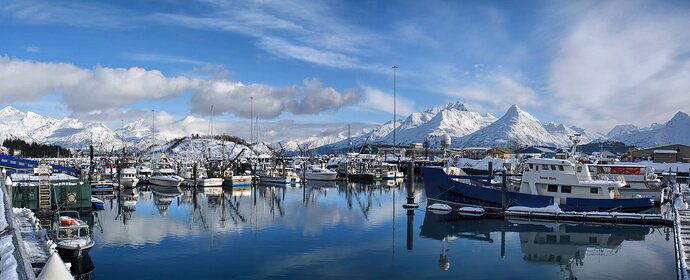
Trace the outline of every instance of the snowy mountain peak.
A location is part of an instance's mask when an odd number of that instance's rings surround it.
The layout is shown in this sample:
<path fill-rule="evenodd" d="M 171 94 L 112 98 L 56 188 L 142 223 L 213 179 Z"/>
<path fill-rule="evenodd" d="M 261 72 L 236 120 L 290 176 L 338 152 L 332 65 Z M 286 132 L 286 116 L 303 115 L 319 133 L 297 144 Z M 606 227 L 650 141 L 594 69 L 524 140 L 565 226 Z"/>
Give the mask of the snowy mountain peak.
<path fill-rule="evenodd" d="M 666 125 L 677 125 L 690 124 L 690 117 L 688 114 L 679 111 L 679 112 L 676 113 L 673 118 L 666 123 Z"/>
<path fill-rule="evenodd" d="M 0 117 L 5 117 L 18 115 L 23 113 L 22 112 L 15 108 L 11 106 L 6 106 L 1 110 L 0 111 Z"/>
<path fill-rule="evenodd" d="M 531 118 L 531 114 L 528 113 L 520 109 L 517 104 L 513 104 L 512 106 L 508 108 L 508 109 L 502 118 L 511 118 L 518 117 L 522 115 L 529 115 Z"/>

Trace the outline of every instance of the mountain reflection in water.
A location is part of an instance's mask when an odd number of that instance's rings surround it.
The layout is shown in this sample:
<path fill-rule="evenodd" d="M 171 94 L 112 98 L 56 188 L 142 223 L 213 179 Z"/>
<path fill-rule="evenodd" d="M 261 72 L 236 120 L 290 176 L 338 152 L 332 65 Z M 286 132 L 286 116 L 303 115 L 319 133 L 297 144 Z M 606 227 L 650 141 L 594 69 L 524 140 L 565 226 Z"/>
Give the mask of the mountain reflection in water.
<path fill-rule="evenodd" d="M 625 225 L 592 225 L 509 220 L 465 220 L 449 215 L 440 216 L 425 212 L 423 188 L 420 181 L 411 186 L 402 181 L 386 181 L 375 184 L 363 184 L 326 182 L 302 185 L 284 186 L 279 185 L 235 188 L 177 188 L 146 185 L 120 191 L 114 199 L 106 200 L 106 210 L 94 213 L 96 244 L 90 254 L 96 269 L 89 273 L 100 279 L 163 279 L 286 278 L 312 279 L 335 278 L 437 278 L 442 277 L 484 279 L 508 278 L 517 279 L 590 278 L 629 279 L 633 278 L 662 279 L 674 277 L 673 246 L 671 233 L 668 229 Z M 420 209 L 408 211 L 401 207 L 409 193 L 421 204 Z"/>

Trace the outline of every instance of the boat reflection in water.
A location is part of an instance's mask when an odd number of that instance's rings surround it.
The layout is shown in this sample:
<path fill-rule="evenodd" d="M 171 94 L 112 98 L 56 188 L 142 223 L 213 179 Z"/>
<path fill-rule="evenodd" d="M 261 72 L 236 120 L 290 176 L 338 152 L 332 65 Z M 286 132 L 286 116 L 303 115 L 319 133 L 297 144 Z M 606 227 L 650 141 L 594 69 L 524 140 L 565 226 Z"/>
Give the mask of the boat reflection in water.
<path fill-rule="evenodd" d="M 449 243 L 461 239 L 483 241 L 488 243 L 501 242 L 501 256 L 505 257 L 506 253 L 505 242 L 507 233 L 518 233 L 522 258 L 525 262 L 538 263 L 548 263 L 561 266 L 561 270 L 570 274 L 567 278 L 576 279 L 572 270 L 573 266 L 581 266 L 585 264 L 584 259 L 588 256 L 612 256 L 617 254 L 625 241 L 644 241 L 646 236 L 654 232 L 665 232 L 668 239 L 670 229 L 662 227 L 649 227 L 637 225 L 564 223 L 542 221 L 490 219 L 467 219 L 455 214 L 440 215 L 427 212 L 421 227 L 420 237 L 441 240 L 441 250 L 439 258 L 439 265 L 441 270 L 448 270 L 451 265 Z M 498 237 L 491 233 L 500 233 Z"/>
<path fill-rule="evenodd" d="M 67 259 L 64 261 L 71 263 L 70 269 L 70 273 L 71 273 L 75 280 L 85 280 L 95 278 L 95 274 L 94 276 L 93 273 L 95 266 L 90 256 L 87 254 L 79 258 L 73 259 Z"/>
<path fill-rule="evenodd" d="M 167 210 L 170 205 L 174 199 L 174 198 L 179 196 L 182 192 L 181 187 L 169 186 L 149 185 L 149 188 L 153 194 L 154 202 L 161 215 L 165 216 L 167 214 Z"/>

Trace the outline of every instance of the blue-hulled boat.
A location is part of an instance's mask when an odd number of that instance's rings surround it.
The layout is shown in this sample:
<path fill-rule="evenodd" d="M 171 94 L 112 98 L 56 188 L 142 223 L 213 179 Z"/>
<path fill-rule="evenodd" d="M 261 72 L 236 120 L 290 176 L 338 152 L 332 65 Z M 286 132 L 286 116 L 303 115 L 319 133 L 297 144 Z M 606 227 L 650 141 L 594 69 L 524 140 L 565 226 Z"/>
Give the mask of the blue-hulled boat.
<path fill-rule="evenodd" d="M 422 171 L 428 204 L 439 202 L 448 204 L 452 206 L 477 206 L 496 210 L 502 208 L 502 190 L 490 188 L 490 178 L 486 176 L 449 176 L 442 168 L 424 167 Z M 550 195 L 534 194 L 522 192 L 506 191 L 506 207 L 517 206 L 522 206 L 536 208 L 548 207 L 556 202 L 563 211 L 606 211 L 629 212 L 639 212 L 654 207 L 654 200 L 648 197 L 642 198 L 619 199 L 613 198 L 589 198 L 568 196 L 564 197 L 555 197 Z M 481 186 L 466 183 L 467 180 L 485 185 Z"/>

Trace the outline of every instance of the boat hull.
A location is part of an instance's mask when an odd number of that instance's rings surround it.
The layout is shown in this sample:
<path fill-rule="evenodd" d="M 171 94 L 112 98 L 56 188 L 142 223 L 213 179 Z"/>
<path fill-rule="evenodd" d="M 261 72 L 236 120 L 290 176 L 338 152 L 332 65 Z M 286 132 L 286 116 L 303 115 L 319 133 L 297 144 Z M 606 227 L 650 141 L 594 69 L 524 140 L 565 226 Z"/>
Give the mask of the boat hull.
<path fill-rule="evenodd" d="M 56 247 L 58 252 L 61 256 L 68 257 L 80 257 L 87 254 L 90 249 L 94 246 L 95 243 L 92 239 L 89 243 L 84 246 L 75 246 L 62 244 L 58 243 Z"/>
<path fill-rule="evenodd" d="M 252 176 L 247 175 L 239 176 L 241 175 L 236 175 L 225 179 L 225 183 L 230 186 L 237 187 L 242 187 L 251 186 L 252 184 Z"/>
<path fill-rule="evenodd" d="M 126 188 L 133 188 L 138 184 L 139 180 L 138 178 L 122 178 L 124 179 L 120 179 L 120 184 Z"/>
<path fill-rule="evenodd" d="M 426 167 L 421 169 L 426 190 L 427 200 L 441 202 L 457 206 L 478 206 L 495 210 L 502 208 L 503 192 L 496 189 L 471 185 L 456 181 L 439 168 Z M 607 211 L 614 210 L 620 212 L 637 212 L 654 207 L 653 199 L 649 198 L 621 199 L 600 199 L 578 198 L 568 198 L 558 206 L 564 211 Z M 506 207 L 519 206 L 537 208 L 546 207 L 554 204 L 554 197 L 506 191 Z M 488 179 L 469 176 L 459 176 L 465 179 L 473 179 L 477 180 Z"/>
<path fill-rule="evenodd" d="M 204 179 L 201 179 L 197 181 L 196 185 L 200 187 L 217 187 L 222 186 L 223 182 L 223 179 L 221 178 L 208 178 Z"/>
<path fill-rule="evenodd" d="M 306 180 L 328 181 L 335 181 L 337 177 L 337 173 L 333 172 L 334 173 L 311 173 L 307 172 L 305 175 Z"/>
<path fill-rule="evenodd" d="M 260 178 L 261 182 L 270 183 L 291 184 L 296 184 L 300 183 L 300 179 L 297 177 L 286 177 L 278 176 L 280 177 L 266 176 L 260 176 Z"/>
<path fill-rule="evenodd" d="M 153 184 L 161 186 L 172 187 L 179 187 L 182 182 L 182 180 L 178 180 L 174 178 L 168 177 L 162 177 L 154 176 L 149 178 L 149 184 Z"/>

